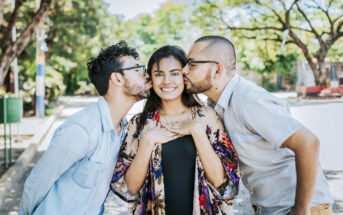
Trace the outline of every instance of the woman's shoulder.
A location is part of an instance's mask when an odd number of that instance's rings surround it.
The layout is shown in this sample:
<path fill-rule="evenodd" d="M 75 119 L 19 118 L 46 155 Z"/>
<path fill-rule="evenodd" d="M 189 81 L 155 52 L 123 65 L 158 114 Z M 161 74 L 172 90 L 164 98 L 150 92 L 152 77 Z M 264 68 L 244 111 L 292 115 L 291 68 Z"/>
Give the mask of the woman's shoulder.
<path fill-rule="evenodd" d="M 218 115 L 214 109 L 214 108 L 211 107 L 206 105 L 202 105 L 200 106 L 196 106 L 192 108 L 194 109 L 196 114 L 201 118 L 208 118 L 213 119 L 218 117 Z"/>
<path fill-rule="evenodd" d="M 130 126 L 134 125 L 137 125 L 140 119 L 141 115 L 141 113 L 140 113 L 133 115 L 129 120 L 129 126 L 132 125 Z"/>
<path fill-rule="evenodd" d="M 133 134 L 136 139 L 144 129 L 150 128 L 154 125 L 157 125 L 156 121 L 157 122 L 159 122 L 159 112 L 157 111 L 149 113 L 143 112 L 133 115 L 129 122 L 128 129 L 129 130 L 131 134 Z"/>

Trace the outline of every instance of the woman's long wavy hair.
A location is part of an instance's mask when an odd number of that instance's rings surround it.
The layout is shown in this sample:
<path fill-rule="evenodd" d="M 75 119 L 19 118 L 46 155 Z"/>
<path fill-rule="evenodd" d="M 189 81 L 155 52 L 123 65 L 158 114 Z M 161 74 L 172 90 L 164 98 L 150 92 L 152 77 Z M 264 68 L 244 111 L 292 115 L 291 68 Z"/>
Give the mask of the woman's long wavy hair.
<path fill-rule="evenodd" d="M 187 61 L 186 54 L 180 47 L 167 45 L 160 48 L 153 53 L 148 62 L 147 72 L 152 80 L 152 68 L 155 63 L 159 69 L 159 64 L 162 59 L 172 56 L 181 63 L 182 67 L 186 66 Z M 154 113 L 161 108 L 162 104 L 161 99 L 155 92 L 152 87 L 150 90 L 150 95 L 146 101 L 144 108 L 142 112 L 139 117 L 137 124 L 137 129 L 134 135 L 135 138 L 137 138 L 142 130 L 149 114 Z M 188 93 L 184 90 L 182 94 L 182 102 L 186 107 L 201 106 L 200 101 L 196 94 L 192 94 Z"/>

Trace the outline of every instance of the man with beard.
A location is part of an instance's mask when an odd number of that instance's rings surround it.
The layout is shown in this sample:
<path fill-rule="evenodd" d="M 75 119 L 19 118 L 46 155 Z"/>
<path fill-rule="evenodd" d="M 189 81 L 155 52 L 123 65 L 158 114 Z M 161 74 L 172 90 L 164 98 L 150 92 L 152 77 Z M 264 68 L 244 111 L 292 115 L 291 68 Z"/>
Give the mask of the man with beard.
<path fill-rule="evenodd" d="M 252 205 L 258 215 L 293 214 L 303 215 L 316 214 L 332 214 L 332 206 L 333 200 L 330 194 L 327 181 L 318 163 L 319 149 L 319 142 L 318 138 L 291 116 L 287 103 L 275 97 L 262 88 L 239 76 L 236 71 L 236 58 L 233 44 L 224 37 L 216 36 L 205 36 L 195 41 L 188 55 L 188 63 L 184 68 L 186 90 L 193 93 L 204 93 L 215 105 L 216 112 L 223 118 L 225 125 L 235 149 L 237 151 L 240 163 L 241 177 L 244 184 L 250 192 Z"/>
<path fill-rule="evenodd" d="M 104 202 L 108 193 L 118 153 L 125 131 L 126 123 L 125 116 L 134 103 L 148 96 L 151 86 L 144 65 L 139 65 L 137 60 L 139 56 L 135 49 L 128 47 L 124 40 L 102 51 L 96 58 L 88 62 L 89 78 L 100 95 L 98 102 L 75 114 L 56 130 L 49 147 L 35 166 L 26 180 L 19 214 L 46 214 L 53 215 L 70 214 L 75 215 L 80 214 L 103 214 L 104 208 Z"/>

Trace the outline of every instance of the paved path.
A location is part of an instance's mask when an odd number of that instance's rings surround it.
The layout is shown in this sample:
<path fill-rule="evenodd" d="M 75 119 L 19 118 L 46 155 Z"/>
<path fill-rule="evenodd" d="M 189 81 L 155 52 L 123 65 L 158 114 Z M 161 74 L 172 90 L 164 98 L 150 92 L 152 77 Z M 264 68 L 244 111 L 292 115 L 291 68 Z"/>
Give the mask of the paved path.
<path fill-rule="evenodd" d="M 316 133 L 322 141 L 321 148 L 322 151 L 321 156 L 321 162 L 325 164 L 325 169 L 329 169 L 325 173 L 328 178 L 331 191 L 335 198 L 334 215 L 338 215 L 343 214 L 343 166 L 338 165 L 343 163 L 342 157 L 334 153 L 330 158 L 330 151 L 326 152 L 327 149 L 326 144 L 334 144 L 329 147 L 332 150 L 336 150 L 343 145 L 342 141 L 343 139 L 340 140 L 334 136 L 331 140 L 335 140 L 332 142 L 326 142 L 326 132 L 330 132 L 330 129 L 339 129 L 338 124 L 341 124 L 341 118 L 336 114 L 340 114 L 341 106 L 331 106 L 326 104 L 322 107 L 315 106 L 308 108 L 300 107 L 292 108 L 293 114 L 303 123 Z M 33 160 L 31 166 L 32 167 L 46 149 L 48 146 L 52 135 L 55 129 L 71 115 L 86 106 L 98 100 L 92 97 L 90 98 L 63 98 L 63 100 L 66 104 L 66 106 L 55 122 L 44 140 L 38 149 L 38 153 Z M 9 192 L 4 204 L 0 211 L 0 215 L 14 215 L 18 214 L 18 207 L 24 182 L 31 169 L 27 169 L 26 173 L 17 187 Z M 235 210 L 235 214 L 242 215 L 248 215 L 253 214 L 249 201 L 249 193 L 242 185 L 239 195 L 234 202 Z M 126 204 L 111 193 L 110 194 L 105 204 L 106 208 L 105 215 L 126 214 Z M 138 111 L 142 107 L 142 103 L 137 103 L 129 113 L 129 117 Z M 329 129 L 320 129 L 322 124 L 325 128 L 330 123 L 335 124 Z M 311 127 L 313 122 L 319 128 Z M 336 160 L 336 162 L 324 162 L 327 160 Z M 334 132 L 328 135 L 336 135 L 338 133 Z M 329 112 L 329 117 L 324 115 Z M 329 121 L 329 123 L 322 123 L 323 119 L 324 122 Z M 343 135 L 341 131 L 338 135 Z M 323 113 L 324 117 L 320 117 Z M 310 122 L 307 120 L 313 120 Z"/>

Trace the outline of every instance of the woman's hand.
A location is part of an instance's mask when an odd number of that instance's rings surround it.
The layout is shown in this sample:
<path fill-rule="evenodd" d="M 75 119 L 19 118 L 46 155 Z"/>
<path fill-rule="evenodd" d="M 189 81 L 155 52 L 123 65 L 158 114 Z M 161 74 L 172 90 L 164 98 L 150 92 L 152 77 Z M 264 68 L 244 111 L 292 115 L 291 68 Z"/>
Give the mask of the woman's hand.
<path fill-rule="evenodd" d="M 179 135 L 170 131 L 165 128 L 160 128 L 156 127 L 146 132 L 143 136 L 141 141 L 145 143 L 147 143 L 152 146 L 155 144 L 161 144 L 166 143 L 179 137 Z"/>
<path fill-rule="evenodd" d="M 200 123 L 195 120 L 191 119 L 188 119 L 183 121 L 177 122 L 170 122 L 165 125 L 166 129 L 173 133 L 177 134 L 181 136 L 188 135 L 192 135 L 196 132 L 198 131 L 202 132 L 206 132 L 205 131 Z"/>
<path fill-rule="evenodd" d="M 126 173 L 125 180 L 127 184 L 129 192 L 134 195 L 138 193 L 143 186 L 144 180 L 148 170 L 151 154 L 154 149 L 154 144 L 161 144 L 166 143 L 180 136 L 176 134 L 171 132 L 164 128 L 156 128 L 158 127 L 151 129 L 144 133 L 141 139 L 139 148 L 137 153 L 131 165 Z"/>

